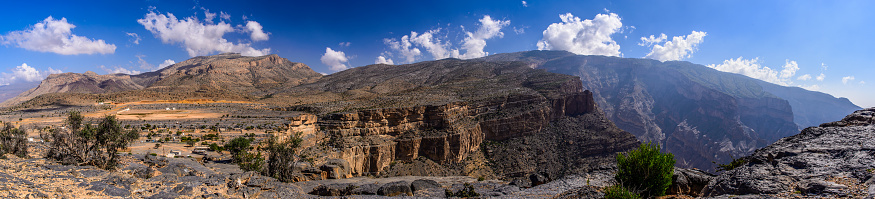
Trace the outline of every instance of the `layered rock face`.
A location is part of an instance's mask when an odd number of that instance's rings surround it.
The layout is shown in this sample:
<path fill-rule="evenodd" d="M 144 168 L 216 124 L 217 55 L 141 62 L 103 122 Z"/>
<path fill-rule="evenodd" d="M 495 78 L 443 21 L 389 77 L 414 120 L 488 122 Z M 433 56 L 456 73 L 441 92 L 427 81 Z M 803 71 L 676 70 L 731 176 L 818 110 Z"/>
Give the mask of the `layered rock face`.
<path fill-rule="evenodd" d="M 524 61 L 539 69 L 544 69 L 550 72 L 580 76 L 584 89 L 593 91 L 595 101 L 609 119 L 622 129 L 630 132 L 643 141 L 650 141 L 662 144 L 667 152 L 674 152 L 679 167 L 700 169 L 710 171 L 715 169 L 713 162 L 724 163 L 731 161 L 731 157 L 740 157 L 781 138 L 795 134 L 798 130 L 794 117 L 796 110 L 807 110 L 811 104 L 798 104 L 794 107 L 787 101 L 769 92 L 776 89 L 767 90 L 761 81 L 740 75 L 720 72 L 707 67 L 686 62 L 662 62 L 654 60 L 595 56 L 583 56 L 561 51 L 531 51 L 493 55 L 481 59 L 489 61 Z M 841 104 L 841 99 L 818 97 L 826 104 Z M 802 91 L 788 91 L 793 96 Z M 806 118 L 824 118 L 811 116 Z"/>
<path fill-rule="evenodd" d="M 438 163 L 457 163 L 480 149 L 483 140 L 499 140 L 536 135 L 549 128 L 551 122 L 563 117 L 591 113 L 597 110 L 592 100 L 592 93 L 588 91 L 571 93 L 556 99 L 550 99 L 539 96 L 510 96 L 480 103 L 459 102 L 436 106 L 419 106 L 407 108 L 391 108 L 332 114 L 328 115 L 318 122 L 318 126 L 331 138 L 325 142 L 335 142 L 342 151 L 334 156 L 350 163 L 351 167 L 350 174 L 357 175 L 378 174 L 393 161 L 411 161 L 422 156 Z M 630 134 L 629 140 L 635 140 Z"/>
<path fill-rule="evenodd" d="M 747 163 L 740 167 L 720 175 L 704 189 L 704 196 L 760 194 L 776 194 L 797 193 L 805 195 L 811 194 L 826 197 L 843 197 L 856 198 L 871 197 L 875 186 L 873 167 L 875 169 L 875 146 L 875 107 L 856 111 L 840 121 L 822 124 L 818 127 L 807 128 L 797 135 L 787 137 L 757 151 L 746 159 Z"/>

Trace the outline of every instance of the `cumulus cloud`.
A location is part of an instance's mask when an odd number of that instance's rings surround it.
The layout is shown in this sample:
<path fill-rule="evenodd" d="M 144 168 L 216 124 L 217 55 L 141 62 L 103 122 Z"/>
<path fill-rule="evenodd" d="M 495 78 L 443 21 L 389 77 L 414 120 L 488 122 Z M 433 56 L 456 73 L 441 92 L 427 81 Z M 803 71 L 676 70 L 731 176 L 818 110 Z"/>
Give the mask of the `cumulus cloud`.
<path fill-rule="evenodd" d="M 825 74 L 823 73 L 819 73 L 821 74 L 817 76 L 816 79 L 818 81 L 823 81 L 825 78 Z"/>
<path fill-rule="evenodd" d="M 417 57 L 421 55 L 421 51 L 417 48 L 411 43 L 408 35 L 404 35 L 400 40 L 393 39 L 384 39 L 384 43 L 392 50 L 399 53 L 402 58 L 408 63 L 413 63 Z M 415 31 L 411 33 L 415 35 Z"/>
<path fill-rule="evenodd" d="M 479 58 L 480 57 L 486 56 L 490 53 L 484 51 L 486 44 L 486 40 L 496 37 L 502 38 L 504 34 L 500 30 L 510 24 L 510 20 L 494 20 L 488 15 L 486 15 L 479 20 L 480 24 L 479 28 L 474 32 L 466 32 L 466 37 L 462 43 L 462 48 L 467 52 L 458 56 L 458 58 L 465 59 Z"/>
<path fill-rule="evenodd" d="M 528 7 L 528 5 L 526 1 L 522 1 L 522 5 L 525 7 Z"/>
<path fill-rule="evenodd" d="M 375 61 L 375 64 L 383 64 L 394 65 L 394 63 L 392 59 L 384 57 L 385 56 L 378 56 Z"/>
<path fill-rule="evenodd" d="M 194 17 L 188 17 L 183 19 L 179 19 L 171 13 L 163 14 L 150 12 L 142 19 L 136 21 L 165 43 L 172 44 L 180 43 L 184 47 L 190 56 L 206 55 L 217 52 L 235 52 L 240 53 L 245 56 L 260 56 L 268 54 L 271 48 L 259 49 L 252 48 L 249 43 L 232 43 L 222 37 L 227 33 L 237 31 L 229 24 L 224 22 L 220 22 L 216 24 L 204 24 Z M 256 36 L 253 31 L 253 40 L 260 39 L 267 39 L 265 35 Z"/>
<path fill-rule="evenodd" d="M 697 45 L 701 43 L 707 34 L 706 32 L 692 31 L 691 35 L 673 37 L 671 41 L 666 41 L 668 37 L 664 34 L 662 34 L 658 37 L 650 36 L 641 38 L 642 42 L 638 45 L 645 46 L 651 46 L 651 52 L 646 55 L 645 58 L 654 59 L 662 61 L 679 60 L 690 57 L 690 54 L 696 50 Z"/>
<path fill-rule="evenodd" d="M 795 75 L 795 73 L 799 68 L 795 61 L 786 60 L 785 64 L 780 72 L 765 66 L 760 65 L 758 58 L 750 59 L 743 59 L 743 57 L 738 57 L 740 58 L 726 60 L 720 65 L 713 64 L 706 66 L 720 71 L 741 74 L 749 77 L 784 86 L 788 86 L 792 83 L 790 79 Z"/>
<path fill-rule="evenodd" d="M 856 78 L 853 76 L 847 76 L 842 78 L 842 83 L 844 84 L 848 84 L 846 83 L 851 82 Z"/>
<path fill-rule="evenodd" d="M 269 39 L 269 38 L 268 34 L 263 31 L 262 28 L 263 28 L 258 22 L 252 21 L 247 21 L 246 27 L 249 32 L 251 32 L 251 40 L 256 41 L 265 41 Z"/>
<path fill-rule="evenodd" d="M 803 75 L 797 78 L 797 80 L 807 81 L 811 79 L 812 78 L 811 75 L 807 74 L 806 74 L 804 75 Z"/>
<path fill-rule="evenodd" d="M 171 59 L 168 59 L 163 62 L 164 63 L 159 64 L 157 69 L 161 69 L 174 64 L 176 63 L 175 61 Z"/>
<path fill-rule="evenodd" d="M 348 62 L 348 59 L 343 51 L 336 51 L 332 50 L 329 46 L 328 48 L 327 46 L 325 54 L 324 53 L 320 60 L 323 64 L 328 65 L 330 70 L 335 71 L 339 71 L 344 70 L 348 68 L 346 64 L 344 64 Z"/>
<path fill-rule="evenodd" d="M 473 32 L 463 31 L 466 37 L 458 43 L 459 48 L 454 47 L 454 44 L 446 39 L 449 30 L 445 31 L 440 28 L 430 30 L 420 33 L 413 31 L 408 35 L 404 35 L 400 39 L 390 38 L 384 39 L 384 43 L 407 63 L 413 63 L 422 53 L 421 48 L 430 54 L 433 59 L 458 58 L 465 59 L 479 58 L 490 54 L 484 51 L 486 44 L 486 40 L 498 37 L 501 38 L 505 34 L 500 30 L 510 24 L 510 20 L 495 20 L 485 14 L 479 21 L 477 29 Z M 393 54 L 387 51 L 380 55 L 387 59 Z M 463 55 L 460 51 L 464 51 Z"/>
<path fill-rule="evenodd" d="M 570 13 L 559 15 L 562 22 L 549 25 L 547 29 L 543 31 L 543 37 L 537 44 L 539 50 L 563 50 L 582 55 L 594 55 L 621 56 L 620 47 L 610 36 L 618 32 L 622 27 L 621 17 L 614 13 L 596 15 L 594 19 L 581 20 Z"/>
<path fill-rule="evenodd" d="M 28 82 L 42 81 L 47 75 L 53 74 L 62 73 L 62 71 L 50 68 L 50 67 L 46 70 L 40 71 L 24 63 L 23 64 L 15 67 L 15 69 L 12 69 L 12 73 L 0 73 L 1 78 L 0 79 L 0 85 L 9 85 L 9 84 L 23 81 Z"/>
<path fill-rule="evenodd" d="M 209 12 L 209 9 L 202 8 L 204 11 L 205 17 L 205 21 L 209 23 L 213 23 L 213 19 L 216 17 L 216 13 L 213 13 Z"/>
<path fill-rule="evenodd" d="M 126 32 L 126 36 L 127 34 L 130 38 L 131 36 L 131 43 L 133 43 L 137 45 L 139 44 L 139 42 L 141 39 L 138 34 L 134 33 L 132 33 Z"/>
<path fill-rule="evenodd" d="M 0 36 L 0 43 L 7 45 L 12 45 L 29 50 L 41 52 L 50 52 L 65 55 L 90 54 L 111 54 L 115 52 L 116 48 L 115 44 L 107 44 L 104 40 L 98 39 L 97 40 L 72 34 L 72 29 L 76 27 L 75 25 L 68 23 L 66 18 L 62 18 L 58 20 L 50 16 L 40 22 L 35 24 L 30 28 L 23 30 L 9 32 L 8 34 Z"/>

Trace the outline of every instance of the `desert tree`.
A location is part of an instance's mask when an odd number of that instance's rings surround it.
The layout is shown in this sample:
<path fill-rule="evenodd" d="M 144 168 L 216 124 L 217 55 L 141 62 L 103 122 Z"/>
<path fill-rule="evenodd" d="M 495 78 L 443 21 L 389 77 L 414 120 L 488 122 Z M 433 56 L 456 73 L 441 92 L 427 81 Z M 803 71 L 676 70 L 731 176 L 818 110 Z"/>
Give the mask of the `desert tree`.
<path fill-rule="evenodd" d="M 48 135 L 41 136 L 49 142 L 49 151 L 45 154 L 48 159 L 53 159 L 65 164 L 90 165 L 105 169 L 114 169 L 118 162 L 118 151 L 127 147 L 129 143 L 138 138 L 139 134 L 135 131 L 124 131 L 116 117 L 111 115 L 105 116 L 96 124 L 90 124 L 84 123 L 84 117 L 77 111 L 70 111 L 65 122 L 65 128 L 57 129 L 50 131 Z"/>

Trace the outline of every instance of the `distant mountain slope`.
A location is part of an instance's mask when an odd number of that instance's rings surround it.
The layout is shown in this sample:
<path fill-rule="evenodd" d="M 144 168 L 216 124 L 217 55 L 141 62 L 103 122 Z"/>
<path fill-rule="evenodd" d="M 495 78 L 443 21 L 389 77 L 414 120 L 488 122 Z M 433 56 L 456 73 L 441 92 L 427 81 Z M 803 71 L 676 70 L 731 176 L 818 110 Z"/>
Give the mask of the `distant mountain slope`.
<path fill-rule="evenodd" d="M 89 71 L 83 74 L 73 73 L 54 74 L 49 76 L 36 87 L 0 104 L 0 107 L 9 107 L 32 99 L 44 94 L 54 94 L 39 101 L 36 106 L 58 100 L 77 101 L 63 98 L 59 93 L 106 94 L 102 99 L 126 99 L 139 96 L 154 96 L 158 94 L 181 98 L 190 97 L 219 96 L 230 96 L 236 98 L 266 95 L 268 91 L 313 82 L 323 76 L 314 71 L 304 64 L 291 62 L 276 55 L 269 55 L 258 57 L 247 57 L 234 53 L 226 53 L 217 55 L 196 57 L 167 67 L 157 71 L 134 75 L 119 74 L 101 75 Z M 83 97 L 82 95 L 70 95 L 74 98 Z"/>
<path fill-rule="evenodd" d="M 788 101 L 793 108 L 794 116 L 794 120 L 801 129 L 813 126 L 817 126 L 822 123 L 837 120 L 862 108 L 850 102 L 847 98 L 837 98 L 828 94 L 814 91 L 810 91 L 796 87 L 786 87 L 764 82 L 759 82 L 763 89 Z"/>
<path fill-rule="evenodd" d="M 84 93 L 95 94 L 116 92 L 141 89 L 145 88 L 133 81 L 129 75 L 120 74 L 104 75 L 99 75 L 93 72 L 89 71 L 83 74 L 75 73 L 68 73 L 54 74 L 50 75 L 35 88 L 26 91 L 13 98 L 2 103 L 0 106 L 6 107 L 20 103 L 31 99 L 40 95 L 52 93 Z"/>
<path fill-rule="evenodd" d="M 218 55 L 196 57 L 170 66 L 155 72 L 138 76 L 145 85 L 149 85 L 147 89 L 175 91 L 194 91 L 199 90 L 222 91 L 237 93 L 262 95 L 265 90 L 280 87 L 290 87 L 305 83 L 313 82 L 323 76 L 314 71 L 304 64 L 291 62 L 274 54 L 258 57 L 247 57 L 236 54 L 227 53 Z"/>
<path fill-rule="evenodd" d="M 24 92 L 38 86 L 40 82 L 23 82 L 19 83 L 15 83 L 7 85 L 1 86 L 0 87 L 0 103 L 5 102 L 5 101 L 15 97 Z"/>
<path fill-rule="evenodd" d="M 693 167 L 709 170 L 714 168 L 712 161 L 727 162 L 733 157 L 740 157 L 781 138 L 798 133 L 799 126 L 803 124 L 831 121 L 825 112 L 842 115 L 854 110 L 845 100 L 822 96 L 808 100 L 806 94 L 817 93 L 773 85 L 741 75 L 721 72 L 701 65 L 678 61 L 660 62 L 655 60 L 597 56 L 583 56 L 561 51 L 529 51 L 493 55 L 481 59 L 491 61 L 526 61 L 534 68 L 581 77 L 584 89 L 593 90 L 595 100 L 617 126 L 636 135 L 640 140 L 657 142 L 664 145 L 666 150 L 679 156 L 678 166 Z M 809 107 L 822 106 L 841 107 L 819 112 Z M 795 115 L 801 115 L 804 120 L 794 120 Z M 784 99 L 779 96 L 791 96 L 790 101 Z M 819 100 L 817 104 L 806 104 Z M 773 93 L 768 91 L 787 91 Z"/>

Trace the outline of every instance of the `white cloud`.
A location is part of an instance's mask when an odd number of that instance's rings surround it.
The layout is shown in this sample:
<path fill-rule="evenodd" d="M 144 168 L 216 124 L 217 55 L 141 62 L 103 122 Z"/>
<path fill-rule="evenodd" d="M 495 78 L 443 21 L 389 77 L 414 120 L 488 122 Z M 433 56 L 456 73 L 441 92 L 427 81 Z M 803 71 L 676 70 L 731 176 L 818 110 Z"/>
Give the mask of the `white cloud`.
<path fill-rule="evenodd" d="M 251 39 L 254 41 L 265 41 L 269 39 L 269 38 L 268 34 L 263 31 L 262 28 L 263 28 L 258 22 L 252 21 L 247 21 L 246 27 L 251 33 Z"/>
<path fill-rule="evenodd" d="M 163 62 L 164 63 L 159 64 L 157 69 L 161 69 L 174 64 L 176 63 L 175 61 L 171 59 L 168 59 Z"/>
<path fill-rule="evenodd" d="M 691 53 L 695 51 L 698 44 L 702 42 L 707 33 L 698 31 L 692 31 L 691 35 L 673 37 L 671 41 L 667 41 L 667 36 L 661 33 L 660 37 L 654 37 L 652 34 L 649 38 L 643 37 L 641 38 L 642 42 L 638 45 L 645 46 L 652 46 L 651 52 L 646 55 L 645 58 L 655 59 L 661 61 L 680 60 L 685 58 L 689 58 Z M 663 45 L 659 44 L 664 41 Z"/>
<path fill-rule="evenodd" d="M 213 19 L 216 17 L 216 13 L 213 13 L 209 12 L 209 9 L 202 8 L 204 11 L 205 17 L 205 21 L 209 23 L 213 23 Z"/>
<path fill-rule="evenodd" d="M 528 5 L 526 1 L 522 1 L 522 5 L 525 7 L 528 7 Z"/>
<path fill-rule="evenodd" d="M 562 23 L 552 23 L 547 29 L 543 31 L 543 37 L 537 44 L 539 50 L 565 50 L 576 54 L 587 55 L 621 56 L 620 47 L 611 37 L 611 35 L 618 32 L 622 27 L 621 17 L 614 13 L 596 15 L 594 19 L 581 20 L 569 13 L 560 16 Z"/>
<path fill-rule="evenodd" d="M 378 56 L 375 61 L 375 64 L 383 64 L 394 65 L 394 63 L 392 59 L 387 58 L 383 56 Z"/>
<path fill-rule="evenodd" d="M 410 37 L 410 42 L 418 45 L 424 48 L 432 55 L 434 59 L 443 59 L 451 57 L 455 57 L 458 55 L 458 51 L 448 50 L 448 48 L 452 45 L 448 42 L 443 42 L 438 38 L 436 36 L 437 33 L 441 31 L 441 29 L 435 29 L 419 34 L 415 32 L 411 32 Z"/>
<path fill-rule="evenodd" d="M 504 34 L 500 30 L 510 24 L 510 20 L 494 20 L 488 15 L 484 15 L 484 17 L 479 20 L 480 24 L 479 28 L 474 32 L 466 32 L 467 37 L 462 41 L 462 48 L 467 52 L 458 56 L 458 58 L 465 59 L 479 58 L 480 57 L 486 56 L 490 53 L 484 51 L 486 44 L 486 40 L 496 37 L 502 38 Z"/>
<path fill-rule="evenodd" d="M 341 42 L 340 41 L 339 46 L 344 47 L 349 47 L 351 43 L 349 42 Z"/>
<path fill-rule="evenodd" d="M 654 35 L 650 35 L 649 37 L 641 37 L 642 43 L 640 43 L 637 45 L 644 46 L 649 46 L 660 43 L 666 40 L 668 35 L 662 34 L 658 37 L 654 37 Z"/>
<path fill-rule="evenodd" d="M 795 61 L 786 60 L 786 62 L 781 71 L 779 72 L 768 67 L 761 66 L 757 58 L 745 60 L 742 56 L 741 58 L 725 60 L 722 64 L 717 65 L 711 64 L 706 66 L 720 71 L 741 74 L 749 77 L 784 86 L 788 86 L 792 83 L 791 79 L 795 73 L 799 68 Z"/>
<path fill-rule="evenodd" d="M 525 33 L 525 29 L 529 27 L 524 26 L 523 27 L 517 28 L 518 27 L 513 27 L 513 31 L 517 34 L 523 34 Z"/>
<path fill-rule="evenodd" d="M 127 35 L 131 37 L 131 42 L 137 45 L 140 43 L 138 42 L 142 40 L 141 39 L 137 33 L 132 33 L 126 32 L 126 36 Z"/>
<path fill-rule="evenodd" d="M 806 74 L 804 75 L 803 75 L 797 78 L 797 80 L 807 81 L 811 79 L 812 78 L 811 75 L 807 74 Z"/>
<path fill-rule="evenodd" d="M 232 16 L 227 13 L 220 11 L 220 18 L 222 18 L 222 19 L 230 21 L 231 17 Z"/>
<path fill-rule="evenodd" d="M 181 43 L 184 47 L 190 56 L 206 55 L 217 52 L 235 52 L 240 53 L 245 56 L 260 56 L 268 54 L 271 48 L 259 49 L 252 48 L 249 43 L 241 43 L 235 44 L 223 38 L 225 33 L 234 32 L 235 30 L 231 25 L 224 22 L 220 22 L 216 24 L 207 24 L 201 23 L 196 17 L 190 17 L 179 20 L 172 13 L 162 14 L 158 14 L 154 12 L 150 12 L 142 19 L 138 19 L 137 22 L 142 25 L 157 37 L 161 39 L 163 43 L 173 44 L 174 43 Z M 253 38 L 261 38 L 254 35 Z"/>
<path fill-rule="evenodd" d="M 132 70 L 118 66 L 115 66 L 112 68 L 107 67 L 103 65 L 99 66 L 99 67 L 107 73 L 110 74 L 119 74 L 117 73 L 132 75 L 136 75 L 141 73 L 141 71 L 136 70 Z"/>
<path fill-rule="evenodd" d="M 50 68 L 46 70 L 42 71 L 37 70 L 37 69 L 27 65 L 26 63 L 23 64 L 15 67 L 15 69 L 12 69 L 12 73 L 0 73 L 1 78 L 0 79 L 0 85 L 8 85 L 12 83 L 23 81 L 29 82 L 40 81 L 44 79 L 49 75 L 52 74 L 62 73 L 62 71 Z"/>
<path fill-rule="evenodd" d="M 780 72 L 780 78 L 785 79 L 789 79 L 795 75 L 796 71 L 800 70 L 796 61 L 792 61 L 788 59 L 785 60 L 785 64 L 782 68 L 784 69 Z"/>
<path fill-rule="evenodd" d="M 859 84 L 863 85 L 864 83 L 865 85 L 865 82 L 861 80 L 860 82 L 859 80 Z"/>
<path fill-rule="evenodd" d="M 328 47 L 327 46 L 326 51 L 326 52 L 320 59 L 323 64 L 328 65 L 330 70 L 335 71 L 339 71 L 344 70 L 348 68 L 346 64 L 343 64 L 348 62 L 348 58 L 346 57 L 344 52 L 340 51 L 335 51 Z"/>
<path fill-rule="evenodd" d="M 823 81 L 825 79 L 825 75 L 826 74 L 822 73 L 816 77 L 816 80 L 819 81 Z"/>
<path fill-rule="evenodd" d="M 479 20 L 477 31 L 471 32 L 463 31 L 465 34 L 465 38 L 457 44 L 462 48 L 454 48 L 452 43 L 446 40 L 447 34 L 440 28 L 434 29 L 420 33 L 413 31 L 408 35 L 404 35 L 400 39 L 390 38 L 384 39 L 384 43 L 393 51 L 398 52 L 396 53 L 408 63 L 414 62 L 422 53 L 420 48 L 424 49 L 435 59 L 455 58 L 468 59 L 482 57 L 490 54 L 484 51 L 486 44 L 486 40 L 497 37 L 501 38 L 504 34 L 500 30 L 510 24 L 510 20 L 493 20 L 488 14 Z M 384 53 L 383 57 L 388 59 L 392 54 L 388 51 Z M 460 49 L 465 51 L 464 55 L 460 53 Z"/>
<path fill-rule="evenodd" d="M 393 50 L 399 53 L 404 59 L 408 63 L 412 63 L 415 61 L 416 57 L 421 55 L 421 51 L 417 48 L 411 43 L 408 35 L 404 35 L 400 40 L 393 39 L 384 39 L 384 43 L 390 47 Z M 415 34 L 415 32 L 412 33 Z"/>
<path fill-rule="evenodd" d="M 855 78 L 854 76 L 847 76 L 842 78 L 842 82 L 843 84 L 847 84 L 850 80 L 851 83 Z"/>
<path fill-rule="evenodd" d="M 62 18 L 57 20 L 50 16 L 41 22 L 35 24 L 28 29 L 10 32 L 6 35 L 0 36 L 0 43 L 7 45 L 12 45 L 29 50 L 41 52 L 50 52 L 65 55 L 90 54 L 100 53 L 101 54 L 111 54 L 115 52 L 116 48 L 115 44 L 108 44 L 103 40 L 98 39 L 96 40 L 72 34 L 72 29 L 76 26 L 67 22 L 66 18 Z"/>

